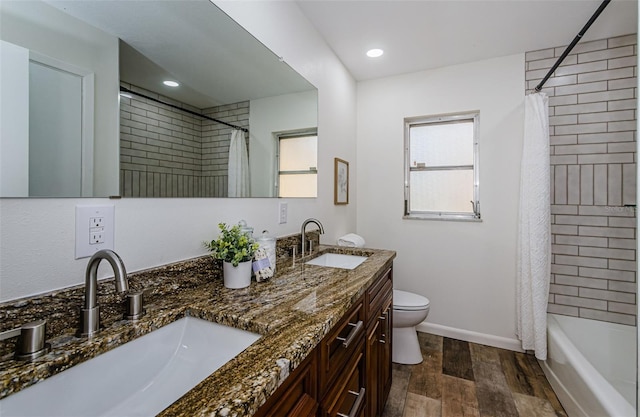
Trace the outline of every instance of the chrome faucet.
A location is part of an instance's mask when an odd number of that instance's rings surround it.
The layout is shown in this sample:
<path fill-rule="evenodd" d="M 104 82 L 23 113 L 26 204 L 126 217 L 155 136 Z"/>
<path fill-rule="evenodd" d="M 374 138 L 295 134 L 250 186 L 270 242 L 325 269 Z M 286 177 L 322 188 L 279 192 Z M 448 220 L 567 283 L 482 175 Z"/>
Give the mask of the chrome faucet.
<path fill-rule="evenodd" d="M 99 331 L 99 307 L 97 303 L 97 272 L 100 262 L 104 259 L 108 261 L 114 271 L 116 288 L 119 293 L 127 292 L 129 288 L 125 267 L 122 260 L 114 251 L 105 249 L 97 252 L 90 258 L 86 271 L 85 298 L 84 308 L 81 308 L 79 336 L 91 336 Z"/>
<path fill-rule="evenodd" d="M 319 228 L 319 230 L 320 234 L 324 234 L 324 229 L 320 221 L 316 219 L 312 218 L 310 218 L 305 220 L 302 224 L 301 231 L 301 257 L 302 259 L 305 255 L 306 240 L 306 236 L 305 232 L 306 228 L 309 223 L 315 223 Z"/>

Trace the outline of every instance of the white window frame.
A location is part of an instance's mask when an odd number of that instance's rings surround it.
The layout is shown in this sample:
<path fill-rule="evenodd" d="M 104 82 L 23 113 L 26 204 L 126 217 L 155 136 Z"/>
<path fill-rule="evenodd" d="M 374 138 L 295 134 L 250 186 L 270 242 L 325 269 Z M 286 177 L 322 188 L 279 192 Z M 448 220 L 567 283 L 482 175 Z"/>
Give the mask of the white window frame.
<path fill-rule="evenodd" d="M 470 221 L 481 221 L 480 206 L 479 183 L 479 111 L 462 113 L 404 118 L 405 154 L 405 173 L 404 212 L 403 219 L 447 220 Z M 410 196 L 410 173 L 415 170 L 436 171 L 460 169 L 469 169 L 469 165 L 461 166 L 431 167 L 411 167 L 410 142 L 410 127 L 429 124 L 440 124 L 461 122 L 462 121 L 473 121 L 473 127 L 473 202 L 468 203 L 473 207 L 471 212 L 425 211 L 410 211 Z"/>
<path fill-rule="evenodd" d="M 316 175 L 316 182 L 318 171 L 316 166 L 308 170 L 290 171 L 280 171 L 280 141 L 285 140 L 308 136 L 316 136 L 316 162 L 317 160 L 317 128 L 310 128 L 308 129 L 304 129 L 288 131 L 278 132 L 274 134 L 276 142 L 276 150 L 275 191 L 275 196 L 279 198 L 291 198 L 289 197 L 280 197 L 280 179 L 281 175 L 296 174 L 312 174 Z M 315 198 L 313 197 L 302 197 L 305 198 Z"/>

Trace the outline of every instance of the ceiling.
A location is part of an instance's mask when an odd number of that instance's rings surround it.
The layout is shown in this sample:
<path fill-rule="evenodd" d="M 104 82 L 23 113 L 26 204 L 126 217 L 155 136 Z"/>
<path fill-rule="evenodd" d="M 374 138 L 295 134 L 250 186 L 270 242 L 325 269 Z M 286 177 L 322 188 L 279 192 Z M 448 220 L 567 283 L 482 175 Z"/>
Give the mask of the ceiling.
<path fill-rule="evenodd" d="M 360 81 L 429 69 L 569 44 L 600 5 L 600 0 L 422 0 L 415 1 L 383 0 L 372 1 L 367 0 L 297 0 L 299 7 L 355 78 Z M 587 32 L 582 42 L 638 32 L 637 0 L 613 0 Z M 371 48 L 384 48 L 384 56 L 374 59 L 368 58 L 364 53 Z"/>
<path fill-rule="evenodd" d="M 135 0 L 131 1 L 113 0 L 45 0 L 48 4 L 89 24 L 121 39 L 120 72 L 122 80 L 158 93 L 201 109 L 219 105 L 310 90 L 314 87 L 208 0 Z M 161 81 L 168 78 L 179 81 L 182 86 L 177 89 L 163 86 Z"/>

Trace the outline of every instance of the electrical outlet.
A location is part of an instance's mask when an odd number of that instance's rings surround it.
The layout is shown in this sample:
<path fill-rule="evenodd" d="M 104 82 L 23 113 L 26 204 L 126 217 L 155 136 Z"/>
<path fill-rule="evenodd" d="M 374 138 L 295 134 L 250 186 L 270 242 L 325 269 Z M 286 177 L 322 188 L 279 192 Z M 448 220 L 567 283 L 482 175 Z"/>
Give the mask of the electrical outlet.
<path fill-rule="evenodd" d="M 91 217 L 90 220 L 90 228 L 95 228 L 104 227 L 104 217 Z"/>
<path fill-rule="evenodd" d="M 279 202 L 279 224 L 283 224 L 287 223 L 288 209 L 288 204 L 285 202 Z"/>
<path fill-rule="evenodd" d="M 76 206 L 76 249 L 75 258 L 78 259 L 91 256 L 96 252 L 102 249 L 114 249 L 114 228 L 115 230 L 114 213 L 115 209 L 112 204 L 111 206 Z"/>

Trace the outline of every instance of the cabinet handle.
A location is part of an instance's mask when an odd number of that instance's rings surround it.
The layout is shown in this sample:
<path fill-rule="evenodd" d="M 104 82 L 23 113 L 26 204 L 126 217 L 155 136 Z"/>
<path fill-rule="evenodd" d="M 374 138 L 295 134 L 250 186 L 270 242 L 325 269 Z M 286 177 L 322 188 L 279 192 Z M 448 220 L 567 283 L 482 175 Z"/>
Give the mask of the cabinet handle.
<path fill-rule="evenodd" d="M 363 328 L 363 321 L 359 320 L 356 324 L 350 323 L 348 325 L 353 327 L 349 333 L 346 338 L 338 337 L 336 339 L 343 342 L 343 347 L 348 348 L 351 343 L 356 337 Z"/>
<path fill-rule="evenodd" d="M 337 413 L 337 417 L 355 417 L 356 414 L 360 408 L 360 406 L 364 398 L 365 391 L 366 391 L 364 387 L 363 387 L 358 391 L 360 392 L 356 392 L 349 390 L 349 393 L 356 396 L 357 398 L 353 405 L 352 406 L 350 411 L 348 415 L 346 415 L 342 413 Z"/>

